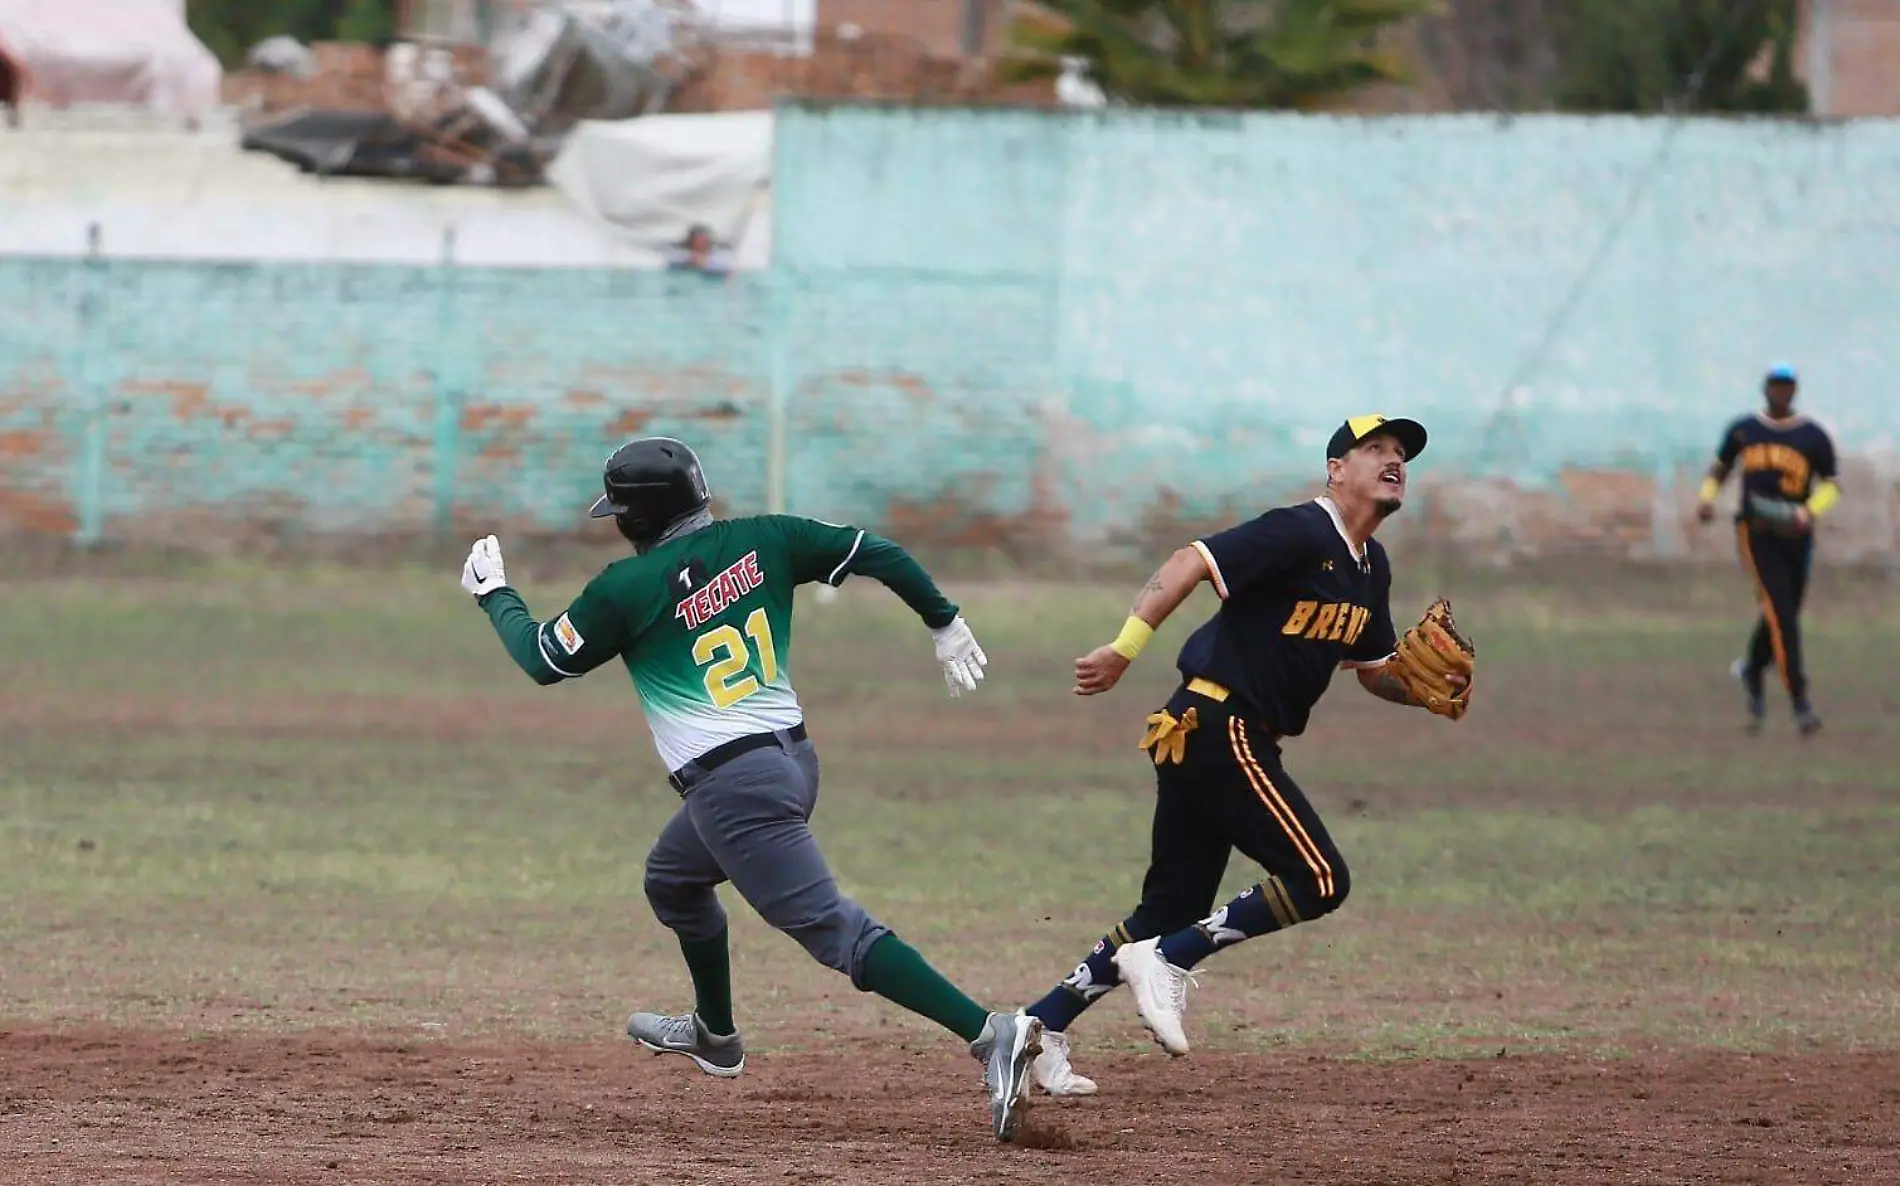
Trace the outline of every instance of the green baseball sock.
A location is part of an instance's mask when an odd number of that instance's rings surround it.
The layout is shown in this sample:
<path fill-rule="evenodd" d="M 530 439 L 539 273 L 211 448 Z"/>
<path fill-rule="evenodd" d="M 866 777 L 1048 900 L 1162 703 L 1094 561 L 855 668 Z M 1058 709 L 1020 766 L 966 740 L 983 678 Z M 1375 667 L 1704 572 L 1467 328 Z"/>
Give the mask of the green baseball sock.
<path fill-rule="evenodd" d="M 989 1013 L 940 974 L 919 953 L 892 933 L 886 933 L 871 946 L 865 957 L 861 977 L 866 988 L 893 1003 L 936 1022 L 968 1041 L 975 1041 L 984 1031 Z"/>
<path fill-rule="evenodd" d="M 732 1013 L 731 981 L 727 929 L 722 929 L 716 937 L 704 940 L 679 939 L 679 944 L 693 982 L 696 1000 L 695 1012 L 710 1032 L 719 1036 L 730 1035 L 736 1031 Z"/>

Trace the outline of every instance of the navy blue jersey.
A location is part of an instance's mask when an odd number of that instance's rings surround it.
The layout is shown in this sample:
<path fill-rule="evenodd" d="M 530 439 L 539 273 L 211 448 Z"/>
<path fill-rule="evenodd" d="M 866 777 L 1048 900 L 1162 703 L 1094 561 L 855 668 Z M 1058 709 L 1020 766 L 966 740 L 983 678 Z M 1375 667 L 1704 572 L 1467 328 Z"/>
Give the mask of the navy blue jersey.
<path fill-rule="evenodd" d="M 1389 604 L 1391 574 L 1385 551 L 1376 541 L 1368 541 L 1363 557 L 1356 555 L 1330 502 L 1318 500 L 1270 511 L 1250 521 L 1195 542 L 1223 604 L 1215 616 L 1190 636 L 1177 661 L 1184 680 L 1199 677 L 1221 684 L 1247 703 L 1261 722 L 1281 736 L 1302 734 L 1312 709 L 1341 665 L 1374 665 L 1392 655 L 1397 642 Z"/>
<path fill-rule="evenodd" d="M 1753 518 L 1750 503 L 1754 499 L 1806 502 L 1817 482 L 1837 477 L 1834 445 L 1826 432 L 1817 424 L 1799 415 L 1777 422 L 1758 414 L 1737 420 L 1724 431 L 1717 458 L 1724 466 L 1739 467 L 1743 497 L 1737 519 L 1746 522 Z"/>

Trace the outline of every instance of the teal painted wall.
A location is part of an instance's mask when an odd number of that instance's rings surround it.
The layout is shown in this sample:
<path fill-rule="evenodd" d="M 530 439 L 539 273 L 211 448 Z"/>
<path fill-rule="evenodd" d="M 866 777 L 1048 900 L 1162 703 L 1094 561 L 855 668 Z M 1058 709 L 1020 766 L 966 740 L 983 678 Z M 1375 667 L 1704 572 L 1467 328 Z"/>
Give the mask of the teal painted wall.
<path fill-rule="evenodd" d="M 1313 481 L 1327 429 L 1347 414 L 1375 408 L 1420 416 L 1435 432 L 1421 475 L 1492 476 L 1547 490 L 1574 467 L 1666 475 L 1702 462 L 1725 420 L 1753 407 L 1758 373 L 1773 358 L 1802 364 L 1808 404 L 1853 455 L 1892 456 L 1891 386 L 1900 358 L 1900 124 L 1682 124 L 1650 186 L 1630 200 L 1668 134 L 1663 123 L 1620 119 L 1356 118 L 787 109 L 778 118 L 773 273 L 722 283 L 647 273 L 0 259 L 0 523 L 125 535 L 131 522 L 257 518 L 317 529 L 424 528 L 442 522 L 567 528 L 609 447 L 633 432 L 670 431 L 703 446 L 717 487 L 738 510 L 767 505 L 771 408 L 786 412 L 785 502 L 793 510 L 964 539 L 1097 539 L 1132 521 L 1227 514 Z M 1545 351 L 1538 340 L 1584 274 L 1595 277 Z M 1599 260 L 1605 232 L 1629 211 L 1622 233 Z"/>
<path fill-rule="evenodd" d="M 1854 451 L 1893 452 L 1892 387 L 1900 368 L 1900 122 L 1817 125 L 1723 122 L 1678 125 L 1631 119 L 1383 119 L 1147 114 L 1066 117 L 844 109 L 790 114 L 779 123 L 777 268 L 799 288 L 790 340 L 819 402 L 846 398 L 824 372 L 840 349 L 903 360 L 913 338 L 885 320 L 932 327 L 921 377 L 983 402 L 967 419 L 1006 425 L 1006 456 L 1035 455 L 1075 530 L 1087 536 L 1140 516 L 1168 489 L 1189 516 L 1318 475 L 1322 440 L 1340 418 L 1364 410 L 1408 411 L 1435 430 L 1424 472 L 1495 476 L 1545 489 L 1572 466 L 1664 474 L 1704 464 L 1725 420 L 1754 408 L 1759 375 L 1774 358 L 1802 364 L 1809 407 Z M 1584 275 L 1594 276 L 1546 351 L 1538 342 Z M 1022 487 L 1002 482 L 996 496 L 1021 505 Z"/>
<path fill-rule="evenodd" d="M 0 321 L 0 521 L 117 536 L 185 533 L 226 518 L 311 530 L 421 530 L 446 522 L 550 528 L 570 527 L 597 491 L 600 464 L 616 441 L 642 432 L 669 433 L 700 442 L 719 462 L 721 493 L 735 506 L 764 502 L 765 293 L 759 281 L 726 284 L 656 272 L 248 265 L 0 259 L 0 292 L 15 313 Z"/>

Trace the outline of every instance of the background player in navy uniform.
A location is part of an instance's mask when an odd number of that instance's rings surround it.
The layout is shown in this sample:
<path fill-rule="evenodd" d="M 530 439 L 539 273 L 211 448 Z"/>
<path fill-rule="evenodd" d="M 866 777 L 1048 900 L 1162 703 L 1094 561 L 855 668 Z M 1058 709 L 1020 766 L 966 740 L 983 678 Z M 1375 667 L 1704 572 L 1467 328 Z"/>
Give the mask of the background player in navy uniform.
<path fill-rule="evenodd" d="M 1704 523 L 1714 518 L 1714 502 L 1729 474 L 1739 465 L 1742 495 L 1736 521 L 1739 553 L 1755 584 L 1761 612 L 1746 653 L 1731 669 L 1747 689 L 1747 732 L 1759 734 L 1765 714 L 1764 674 L 1772 663 L 1791 699 L 1797 725 L 1803 735 L 1812 735 L 1822 724 L 1811 703 L 1800 643 L 1799 618 L 1812 565 L 1814 521 L 1839 501 L 1835 449 L 1829 435 L 1817 424 L 1792 410 L 1799 379 L 1793 366 L 1777 365 L 1764 378 L 1765 410 L 1733 422 L 1724 431 L 1716 457 L 1700 490 L 1698 516 Z"/>
<path fill-rule="evenodd" d="M 1280 739 L 1299 735 L 1337 668 L 1353 668 L 1367 691 L 1399 704 L 1416 703 L 1384 667 L 1397 642 L 1389 605 L 1390 566 L 1373 533 L 1402 504 L 1408 462 L 1424 450 L 1427 432 L 1414 421 L 1369 415 L 1343 423 L 1327 445 L 1327 495 L 1276 510 L 1177 550 L 1141 591 L 1119 638 L 1076 661 L 1076 694 L 1095 695 L 1113 688 L 1154 631 L 1203 580 L 1211 583 L 1223 604 L 1185 643 L 1177 662 L 1183 682 L 1164 709 L 1151 715 L 1142 744 L 1155 763 L 1157 786 L 1150 860 L 1136 909 L 1102 939 L 1072 974 L 1026 1011 L 1044 1023 L 1043 1050 L 1031 1072 L 1038 1085 L 1055 1095 L 1089 1094 L 1096 1085 L 1072 1071 L 1065 1030 L 1089 1005 L 1123 981 L 1130 983 L 1143 1021 L 1163 1047 L 1176 1056 L 1189 1050 L 1181 1023 L 1190 969 L 1221 948 L 1319 918 L 1340 906 L 1350 890 L 1349 869 L 1315 810 L 1281 763 Z M 1212 907 L 1233 848 L 1263 866 L 1264 879 L 1216 911 Z M 1458 680 L 1459 715 L 1470 688 Z"/>

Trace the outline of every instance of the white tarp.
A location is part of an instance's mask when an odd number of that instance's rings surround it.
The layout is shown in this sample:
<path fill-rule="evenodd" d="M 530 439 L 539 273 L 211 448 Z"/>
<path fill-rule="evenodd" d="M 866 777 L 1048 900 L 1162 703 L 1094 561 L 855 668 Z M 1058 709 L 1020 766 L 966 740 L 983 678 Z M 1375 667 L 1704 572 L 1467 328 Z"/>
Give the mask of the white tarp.
<path fill-rule="evenodd" d="M 223 70 L 212 53 L 189 31 L 175 0 L 0 0 L 0 51 L 24 76 L 23 99 L 61 106 L 84 104 L 133 104 L 184 115 L 203 115 L 219 106 Z"/>
<path fill-rule="evenodd" d="M 575 128 L 546 172 L 549 180 L 586 214 L 614 228 L 619 239 L 633 249 L 652 252 L 653 266 L 663 266 L 668 252 L 696 225 L 708 228 L 716 241 L 734 251 L 737 269 L 765 268 L 769 257 L 769 186 L 774 117 L 769 110 L 702 114 L 659 114 L 621 121 L 583 122 Z"/>

